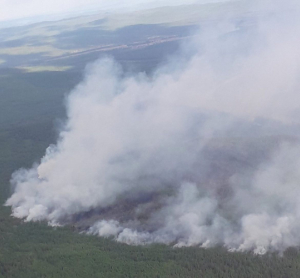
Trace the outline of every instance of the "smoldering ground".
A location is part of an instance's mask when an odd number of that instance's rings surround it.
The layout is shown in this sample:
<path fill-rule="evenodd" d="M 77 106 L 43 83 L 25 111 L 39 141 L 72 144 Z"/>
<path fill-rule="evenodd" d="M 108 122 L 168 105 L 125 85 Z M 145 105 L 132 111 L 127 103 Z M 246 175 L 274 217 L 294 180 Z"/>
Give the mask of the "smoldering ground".
<path fill-rule="evenodd" d="M 14 193 L 5 204 L 12 207 L 13 216 L 30 221 L 48 221 L 50 225 L 71 223 L 89 234 L 114 237 L 117 241 L 133 244 L 166 243 L 180 247 L 196 245 L 204 247 L 222 245 L 231 250 L 254 250 L 257 254 L 269 251 L 282 251 L 291 246 L 300 246 L 300 204 L 300 147 L 299 143 L 300 35 L 299 9 L 294 1 L 275 1 L 272 6 L 259 6 L 255 12 L 245 13 L 238 18 L 224 18 L 212 21 L 200 30 L 179 54 L 171 58 L 150 77 L 143 73 L 127 76 L 113 60 L 108 58 L 96 62 L 87 68 L 85 78 L 70 94 L 67 101 L 68 118 L 56 144 L 49 147 L 41 161 L 30 169 L 20 169 L 13 174 L 11 182 L 14 188 Z"/>

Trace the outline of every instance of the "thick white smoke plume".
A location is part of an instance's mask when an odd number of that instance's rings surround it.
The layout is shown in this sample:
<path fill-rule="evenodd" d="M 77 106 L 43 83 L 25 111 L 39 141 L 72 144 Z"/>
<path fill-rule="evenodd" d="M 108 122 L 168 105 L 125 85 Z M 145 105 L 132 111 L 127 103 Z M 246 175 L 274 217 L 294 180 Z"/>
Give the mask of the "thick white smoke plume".
<path fill-rule="evenodd" d="M 67 101 L 68 119 L 56 145 L 50 146 L 40 163 L 29 170 L 21 169 L 13 174 L 12 181 L 15 191 L 6 204 L 12 206 L 13 216 L 30 221 L 46 220 L 53 224 L 71 223 L 90 234 L 113 237 L 118 241 L 130 244 L 166 243 L 178 246 L 188 246 L 197 245 L 205 247 L 220 245 L 237 251 L 254 250 L 257 254 L 269 251 L 282 251 L 289 247 L 300 245 L 300 148 L 298 136 L 300 132 L 300 26 L 298 8 L 293 1 L 278 1 L 273 8 L 260 7 L 260 12 L 243 15 L 204 27 L 184 49 L 150 77 L 142 74 L 127 77 L 112 59 L 103 59 L 88 67 L 85 80 L 73 90 Z"/>

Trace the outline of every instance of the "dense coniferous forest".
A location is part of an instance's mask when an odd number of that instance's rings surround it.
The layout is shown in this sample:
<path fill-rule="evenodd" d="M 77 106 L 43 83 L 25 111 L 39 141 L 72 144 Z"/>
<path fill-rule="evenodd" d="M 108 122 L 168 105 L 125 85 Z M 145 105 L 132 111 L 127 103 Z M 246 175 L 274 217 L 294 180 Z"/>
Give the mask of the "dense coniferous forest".
<path fill-rule="evenodd" d="M 162 245 L 142 246 L 130 246 L 114 242 L 113 240 L 80 234 L 71 227 L 63 227 L 54 228 L 48 227 L 46 223 L 25 223 L 10 216 L 10 207 L 0 206 L 0 277 L 174 277 L 299 277 L 300 267 L 300 255 L 297 250 L 291 249 L 282 254 L 269 254 L 262 256 L 258 256 L 251 253 L 232 253 L 222 248 L 204 249 L 198 247 L 188 248 L 174 248 Z M 55 73 L 51 72 L 26 74 L 17 71 L 4 75 L 0 79 L 1 95 L 2 99 L 1 106 L 0 158 L 1 200 L 2 204 L 10 194 L 9 181 L 12 172 L 21 167 L 30 167 L 33 162 L 38 160 L 43 156 L 45 148 L 51 143 L 55 142 L 56 130 L 60 124 L 58 118 L 63 119 L 64 115 L 63 101 L 66 93 L 80 80 L 81 74 L 74 72 Z"/>

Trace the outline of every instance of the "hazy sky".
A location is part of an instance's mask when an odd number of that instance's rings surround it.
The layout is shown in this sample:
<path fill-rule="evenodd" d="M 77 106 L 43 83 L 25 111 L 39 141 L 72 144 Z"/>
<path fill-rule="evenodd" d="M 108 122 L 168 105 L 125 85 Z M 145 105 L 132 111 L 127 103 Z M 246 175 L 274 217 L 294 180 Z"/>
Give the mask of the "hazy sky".
<path fill-rule="evenodd" d="M 131 0 L 127 1 L 117 0 L 51 0 L 53 1 L 45 0 L 0 0 L 0 21 L 19 19 L 60 13 L 67 13 L 76 11 L 108 9 L 123 8 L 127 8 L 132 9 L 136 8 L 151 7 L 166 5 L 172 5 L 196 3 L 202 3 L 215 2 L 219 0 L 215 0 L 142 0 Z"/>

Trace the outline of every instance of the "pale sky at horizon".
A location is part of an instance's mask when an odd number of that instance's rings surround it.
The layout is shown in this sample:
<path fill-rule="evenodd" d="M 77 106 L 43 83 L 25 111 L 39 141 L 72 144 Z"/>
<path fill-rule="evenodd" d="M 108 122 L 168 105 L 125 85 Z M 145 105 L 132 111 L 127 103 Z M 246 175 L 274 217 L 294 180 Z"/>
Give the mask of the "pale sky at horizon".
<path fill-rule="evenodd" d="M 102 10 L 123 8 L 133 9 L 147 7 L 157 7 L 167 5 L 194 4 L 192 3 L 208 3 L 226 1 L 224 0 L 159 0 L 132 0 L 128 1 L 116 0 L 51 0 L 53 1 L 45 0 L 0 0 L 0 21 L 5 21 L 28 18 L 29 17 L 35 17 L 54 14 L 66 13 L 70 13 L 78 11 L 91 10 Z"/>

